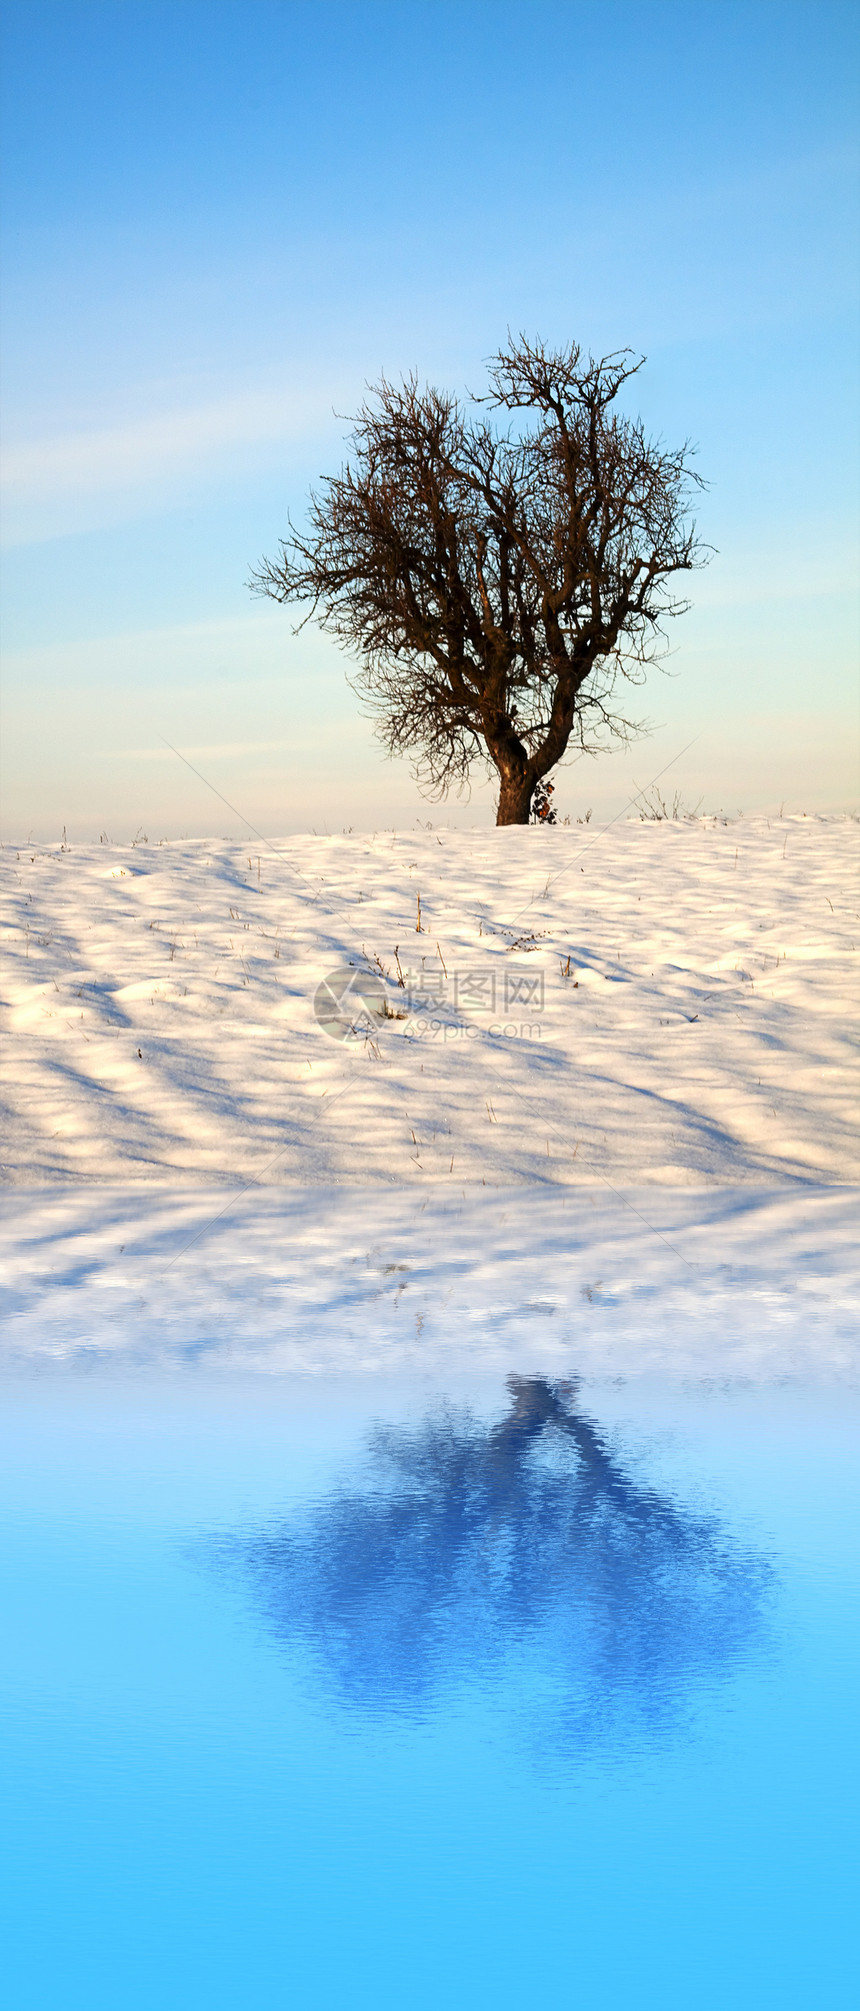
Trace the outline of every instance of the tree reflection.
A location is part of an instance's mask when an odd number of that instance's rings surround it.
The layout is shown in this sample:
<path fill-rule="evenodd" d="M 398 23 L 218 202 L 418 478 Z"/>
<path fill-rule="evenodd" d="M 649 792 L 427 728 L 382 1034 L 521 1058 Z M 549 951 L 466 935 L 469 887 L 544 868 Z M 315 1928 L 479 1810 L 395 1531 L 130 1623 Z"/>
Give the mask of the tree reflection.
<path fill-rule="evenodd" d="M 511 1377 L 509 1414 L 491 1429 L 462 1413 L 444 1412 L 415 1429 L 377 1429 L 362 1485 L 341 1488 L 313 1506 L 300 1525 L 257 1538 L 242 1549 L 271 1623 L 281 1637 L 304 1638 L 321 1672 L 352 1705 L 392 1709 L 419 1706 L 450 1681 L 485 1677 L 512 1654 L 524 1660 L 553 1717 L 581 1735 L 619 1714 L 655 1720 L 691 1690 L 727 1671 L 760 1624 L 769 1567 L 733 1543 L 717 1522 L 656 1493 L 631 1478 L 577 1402 L 577 1387 L 536 1377 Z"/>

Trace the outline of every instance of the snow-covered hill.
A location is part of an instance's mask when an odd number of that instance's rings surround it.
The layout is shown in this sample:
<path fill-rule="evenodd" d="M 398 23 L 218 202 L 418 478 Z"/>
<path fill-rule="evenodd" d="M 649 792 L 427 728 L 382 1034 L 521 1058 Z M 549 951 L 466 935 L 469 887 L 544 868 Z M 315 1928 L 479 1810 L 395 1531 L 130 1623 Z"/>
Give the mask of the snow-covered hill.
<path fill-rule="evenodd" d="M 4 954 L 3 1177 L 8 1182 L 372 1183 L 673 1185 L 851 1181 L 859 1171 L 850 1052 L 859 923 L 856 823 L 848 818 L 622 823 L 612 827 L 291 838 L 275 854 L 229 841 L 5 850 Z M 338 1039 L 335 1010 L 314 1005 L 321 982 L 335 972 L 382 973 L 386 1017 L 363 1022 L 354 992 L 357 1034 Z"/>

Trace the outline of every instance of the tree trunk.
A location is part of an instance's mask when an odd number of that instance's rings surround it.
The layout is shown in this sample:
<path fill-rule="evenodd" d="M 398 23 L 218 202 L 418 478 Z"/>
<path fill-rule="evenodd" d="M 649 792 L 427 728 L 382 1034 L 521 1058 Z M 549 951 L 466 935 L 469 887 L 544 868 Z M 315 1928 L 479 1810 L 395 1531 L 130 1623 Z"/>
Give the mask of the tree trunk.
<path fill-rule="evenodd" d="M 500 790 L 496 820 L 497 826 L 528 825 L 535 782 L 527 773 L 502 774 L 500 780 Z"/>

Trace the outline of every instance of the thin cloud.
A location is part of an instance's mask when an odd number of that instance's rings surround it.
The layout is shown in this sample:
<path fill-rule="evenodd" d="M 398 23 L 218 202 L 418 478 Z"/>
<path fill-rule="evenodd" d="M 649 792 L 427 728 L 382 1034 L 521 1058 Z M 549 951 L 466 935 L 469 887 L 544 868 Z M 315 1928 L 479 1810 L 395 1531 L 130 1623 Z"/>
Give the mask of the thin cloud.
<path fill-rule="evenodd" d="M 176 410 L 100 429 L 72 432 L 6 447 L 3 459 L 3 491 L 6 508 L 56 500 L 58 496 L 89 495 L 111 489 L 148 485 L 181 470 L 188 471 L 236 448 L 297 438 L 331 419 L 332 393 L 245 392 L 194 409 Z"/>

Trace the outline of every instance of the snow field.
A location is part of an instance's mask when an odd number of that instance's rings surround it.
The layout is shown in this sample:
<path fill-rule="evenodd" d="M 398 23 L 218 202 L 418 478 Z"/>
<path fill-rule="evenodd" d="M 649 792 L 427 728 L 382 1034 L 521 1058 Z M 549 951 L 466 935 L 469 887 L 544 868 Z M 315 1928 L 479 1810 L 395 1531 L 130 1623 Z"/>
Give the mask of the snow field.
<path fill-rule="evenodd" d="M 857 823 L 837 817 L 620 824 L 605 830 L 589 827 L 290 838 L 274 853 L 225 840 L 117 846 L 4 848 L 3 1178 L 10 1184 L 137 1182 L 432 1185 L 670 1187 L 849 1181 L 858 1175 L 853 1030 L 858 940 Z M 390 1018 L 347 1042 L 332 1039 L 314 1016 L 314 994 L 327 973 L 349 966 L 383 971 Z"/>
<path fill-rule="evenodd" d="M 7 1190 L 0 1215 L 0 1276 L 3 1280 L 0 1367 L 4 1372 L 107 1370 L 308 1375 L 414 1373 L 442 1376 L 447 1388 L 460 1372 L 633 1375 L 767 1383 L 777 1380 L 856 1382 L 860 1361 L 860 1260 L 855 1189 L 714 1187 L 708 1190 L 531 1188 L 252 1187 L 239 1194 L 195 1186 L 138 1184 Z"/>

